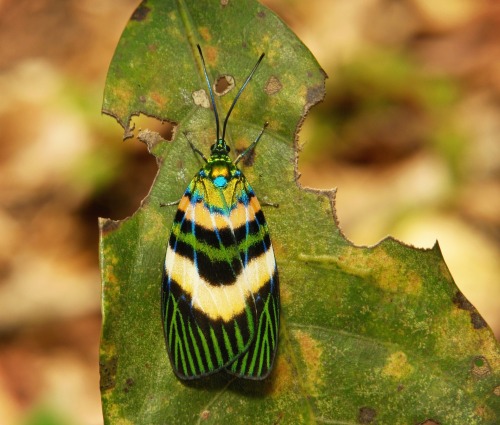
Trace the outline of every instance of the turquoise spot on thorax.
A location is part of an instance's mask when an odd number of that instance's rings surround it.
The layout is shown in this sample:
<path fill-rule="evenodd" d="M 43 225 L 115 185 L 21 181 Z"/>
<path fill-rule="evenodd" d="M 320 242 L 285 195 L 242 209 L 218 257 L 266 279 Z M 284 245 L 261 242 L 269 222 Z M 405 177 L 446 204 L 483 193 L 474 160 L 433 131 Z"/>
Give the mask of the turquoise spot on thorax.
<path fill-rule="evenodd" d="M 222 188 L 226 186 L 227 185 L 227 181 L 225 177 L 221 176 L 217 176 L 213 181 L 214 185 L 217 187 Z"/>

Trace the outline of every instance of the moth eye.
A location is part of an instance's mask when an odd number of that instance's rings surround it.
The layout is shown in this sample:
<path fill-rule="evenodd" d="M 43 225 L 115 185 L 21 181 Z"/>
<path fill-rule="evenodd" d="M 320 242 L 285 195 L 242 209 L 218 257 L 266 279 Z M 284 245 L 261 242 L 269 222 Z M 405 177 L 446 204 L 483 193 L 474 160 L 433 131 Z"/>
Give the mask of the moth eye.
<path fill-rule="evenodd" d="M 230 152 L 230 147 L 226 145 L 226 152 L 230 153 L 228 152 Z"/>

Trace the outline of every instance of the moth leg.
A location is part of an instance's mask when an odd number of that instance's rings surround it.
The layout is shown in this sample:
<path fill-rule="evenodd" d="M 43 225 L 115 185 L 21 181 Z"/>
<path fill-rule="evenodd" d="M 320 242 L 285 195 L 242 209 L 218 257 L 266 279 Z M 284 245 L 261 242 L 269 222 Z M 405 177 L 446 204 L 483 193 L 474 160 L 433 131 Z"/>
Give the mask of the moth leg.
<path fill-rule="evenodd" d="M 235 165 L 246 155 L 254 148 L 259 141 L 269 123 L 266 121 L 264 124 L 262 129 L 255 140 L 235 159 L 234 163 Z"/>
<path fill-rule="evenodd" d="M 261 206 L 267 206 L 272 207 L 279 208 L 279 203 L 275 203 L 264 201 L 262 201 L 260 202 Z"/>
<path fill-rule="evenodd" d="M 182 198 L 178 199 L 179 200 L 163 203 L 161 201 L 160 206 L 161 207 L 165 207 L 169 206 L 178 205 L 180 202 Z"/>
<path fill-rule="evenodd" d="M 183 132 L 183 134 L 194 152 L 200 155 L 203 160 L 207 163 L 208 161 L 207 159 L 201 151 L 197 148 L 194 145 L 189 139 L 186 132 Z"/>

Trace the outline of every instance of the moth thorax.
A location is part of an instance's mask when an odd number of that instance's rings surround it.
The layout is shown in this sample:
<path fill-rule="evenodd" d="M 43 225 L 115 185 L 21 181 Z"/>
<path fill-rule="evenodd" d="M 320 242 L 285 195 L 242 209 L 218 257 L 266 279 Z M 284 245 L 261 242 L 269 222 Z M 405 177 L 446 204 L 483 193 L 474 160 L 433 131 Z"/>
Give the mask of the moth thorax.
<path fill-rule="evenodd" d="M 217 164 L 212 167 L 210 174 L 210 178 L 213 182 L 215 186 L 220 187 L 225 187 L 227 184 L 231 176 L 229 168 L 226 164 Z"/>

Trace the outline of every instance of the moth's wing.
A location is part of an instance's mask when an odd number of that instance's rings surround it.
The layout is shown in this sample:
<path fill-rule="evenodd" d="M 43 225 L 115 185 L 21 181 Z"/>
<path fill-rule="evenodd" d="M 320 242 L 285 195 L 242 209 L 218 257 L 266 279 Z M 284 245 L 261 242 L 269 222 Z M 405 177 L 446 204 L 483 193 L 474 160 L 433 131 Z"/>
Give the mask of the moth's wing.
<path fill-rule="evenodd" d="M 172 228 L 166 255 L 162 288 L 162 316 L 167 349 L 175 374 L 182 379 L 190 379 L 208 375 L 224 368 L 247 351 L 256 331 L 256 307 L 252 298 L 248 296 L 247 282 L 242 278 L 243 266 L 229 216 L 213 208 L 210 197 L 222 196 L 206 178 L 195 177 L 179 204 Z"/>
<path fill-rule="evenodd" d="M 240 253 L 246 274 L 251 283 L 253 297 L 257 312 L 256 319 L 256 332 L 251 344 L 246 353 L 234 361 L 226 370 L 230 373 L 244 378 L 260 380 L 266 378 L 271 371 L 276 353 L 278 341 L 280 308 L 278 271 L 266 221 L 257 198 L 247 181 L 243 179 L 242 184 L 244 188 L 242 195 L 238 200 L 238 208 L 245 211 L 247 219 L 244 226 L 235 229 L 236 240 L 240 248 Z"/>

